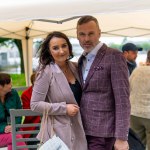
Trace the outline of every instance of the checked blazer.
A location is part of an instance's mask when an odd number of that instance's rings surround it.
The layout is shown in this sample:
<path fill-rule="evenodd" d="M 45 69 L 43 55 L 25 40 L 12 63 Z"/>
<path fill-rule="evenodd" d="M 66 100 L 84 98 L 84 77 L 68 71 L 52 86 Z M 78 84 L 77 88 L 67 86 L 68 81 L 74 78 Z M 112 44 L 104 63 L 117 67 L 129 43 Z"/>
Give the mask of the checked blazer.
<path fill-rule="evenodd" d="M 104 44 L 99 50 L 92 64 L 87 77 L 85 83 L 83 83 L 82 70 L 82 61 L 84 56 L 81 56 L 79 60 L 79 75 L 81 80 L 83 91 L 80 108 L 81 110 L 81 114 L 84 128 L 86 135 L 89 135 L 99 137 L 114 137 L 118 139 L 127 140 L 128 136 L 129 123 L 130 117 L 130 112 L 129 91 L 128 70 L 125 58 L 123 57 L 122 53 L 117 50 L 110 48 Z"/>

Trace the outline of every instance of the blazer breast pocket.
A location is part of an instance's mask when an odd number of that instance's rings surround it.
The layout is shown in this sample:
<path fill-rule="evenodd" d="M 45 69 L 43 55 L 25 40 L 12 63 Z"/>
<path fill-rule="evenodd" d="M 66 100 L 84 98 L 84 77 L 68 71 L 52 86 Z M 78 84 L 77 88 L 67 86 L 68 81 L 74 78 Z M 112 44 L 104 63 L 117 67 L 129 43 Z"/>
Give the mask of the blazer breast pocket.
<path fill-rule="evenodd" d="M 105 66 L 97 66 L 93 68 L 93 73 L 92 78 L 91 76 L 89 83 L 90 81 L 90 85 L 92 85 L 96 84 L 101 85 L 106 82 L 108 82 L 108 80 L 110 77 L 110 72 L 109 72 L 107 67 Z"/>

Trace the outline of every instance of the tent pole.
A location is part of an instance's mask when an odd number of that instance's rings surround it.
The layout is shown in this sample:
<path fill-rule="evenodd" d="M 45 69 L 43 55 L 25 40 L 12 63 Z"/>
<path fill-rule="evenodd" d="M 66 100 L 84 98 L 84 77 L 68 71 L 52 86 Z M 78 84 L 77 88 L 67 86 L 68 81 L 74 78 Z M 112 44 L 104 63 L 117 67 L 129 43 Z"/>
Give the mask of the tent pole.
<path fill-rule="evenodd" d="M 28 33 L 27 27 L 26 29 L 26 35 L 25 39 L 22 40 L 23 54 L 24 62 L 25 74 L 26 82 L 26 86 L 30 86 L 31 85 L 30 81 L 30 77 L 33 71 L 32 70 L 32 52 L 33 54 L 32 50 L 33 40 L 29 38 Z"/>

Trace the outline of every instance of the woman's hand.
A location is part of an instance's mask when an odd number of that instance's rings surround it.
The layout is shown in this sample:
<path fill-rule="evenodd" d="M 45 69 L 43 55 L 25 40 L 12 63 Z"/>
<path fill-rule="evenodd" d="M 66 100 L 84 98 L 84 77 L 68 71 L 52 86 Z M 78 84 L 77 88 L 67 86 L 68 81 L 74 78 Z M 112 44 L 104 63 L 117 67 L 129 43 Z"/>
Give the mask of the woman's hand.
<path fill-rule="evenodd" d="M 7 133 L 9 133 L 13 130 L 12 129 L 11 125 L 9 125 L 5 127 L 5 131 L 3 132 Z"/>
<path fill-rule="evenodd" d="M 79 106 L 74 104 L 67 104 L 67 114 L 70 116 L 75 116 L 78 112 L 79 110 Z"/>

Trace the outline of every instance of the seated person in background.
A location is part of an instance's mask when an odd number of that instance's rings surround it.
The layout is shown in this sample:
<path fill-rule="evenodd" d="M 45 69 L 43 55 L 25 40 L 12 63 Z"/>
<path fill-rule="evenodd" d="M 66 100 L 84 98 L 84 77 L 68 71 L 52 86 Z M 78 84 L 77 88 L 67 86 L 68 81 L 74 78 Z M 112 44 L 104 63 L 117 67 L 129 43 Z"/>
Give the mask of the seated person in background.
<path fill-rule="evenodd" d="M 32 85 L 28 88 L 22 93 L 21 98 L 23 105 L 23 109 L 30 109 L 30 101 L 32 93 L 32 89 L 34 84 L 36 74 L 35 72 L 31 75 L 30 80 Z M 39 123 L 40 121 L 40 117 L 34 116 L 26 116 L 23 123 L 25 124 L 33 122 L 31 123 Z M 25 127 L 27 128 L 22 128 L 22 130 L 34 130 L 37 128 L 35 127 Z M 24 134 L 23 136 L 24 138 L 28 138 L 32 135 L 28 134 Z M 34 144 L 30 142 L 29 142 L 28 144 Z"/>
<path fill-rule="evenodd" d="M 12 89 L 12 84 L 10 75 L 5 73 L 0 73 L 0 147 L 4 147 L 7 146 L 8 148 L 8 150 L 12 150 L 12 132 L 11 134 L 12 128 L 10 122 L 10 109 L 22 109 L 21 102 L 18 94 L 16 90 L 14 89 Z M 16 121 L 17 123 L 21 123 L 22 117 L 18 117 Z M 27 145 L 23 142 L 18 142 L 17 145 Z M 16 138 L 22 138 L 22 136 L 21 135 L 17 135 Z"/>

